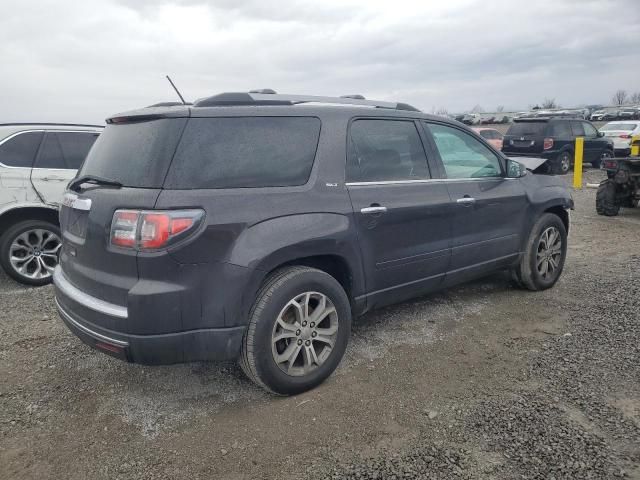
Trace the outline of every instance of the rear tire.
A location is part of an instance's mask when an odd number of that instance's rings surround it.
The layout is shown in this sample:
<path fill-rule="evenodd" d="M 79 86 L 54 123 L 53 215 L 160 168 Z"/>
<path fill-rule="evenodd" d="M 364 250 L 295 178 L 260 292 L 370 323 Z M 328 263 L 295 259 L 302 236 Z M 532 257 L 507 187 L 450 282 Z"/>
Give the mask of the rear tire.
<path fill-rule="evenodd" d="M 596 210 L 599 215 L 610 216 L 614 216 L 618 215 L 620 207 L 619 203 L 616 200 L 616 184 L 612 179 L 608 179 L 602 182 L 601 182 L 598 188 L 596 196 Z"/>
<path fill-rule="evenodd" d="M 0 264 L 8 275 L 15 280 L 26 285 L 39 286 L 51 283 L 52 279 L 53 268 L 57 265 L 58 253 L 61 246 L 61 237 L 59 227 L 52 223 L 40 220 L 27 220 L 18 223 L 9 228 L 0 239 Z"/>
<path fill-rule="evenodd" d="M 314 388 L 331 375 L 342 359 L 349 339 L 351 327 L 351 310 L 349 300 L 344 290 L 337 280 L 325 272 L 308 267 L 294 266 L 278 270 L 266 279 L 249 314 L 249 323 L 243 338 L 240 365 L 245 374 L 255 383 L 266 390 L 279 395 L 294 395 Z"/>
<path fill-rule="evenodd" d="M 549 213 L 544 213 L 534 225 L 527 241 L 525 251 L 518 265 L 512 272 L 513 278 L 520 287 L 535 291 L 544 290 L 553 287 L 561 275 L 565 263 L 567 248 L 567 232 L 563 221 L 556 215 Z"/>
<path fill-rule="evenodd" d="M 556 159 L 552 164 L 552 173 L 558 175 L 563 175 L 568 173 L 571 168 L 573 158 L 571 152 L 565 151 L 559 154 Z"/>

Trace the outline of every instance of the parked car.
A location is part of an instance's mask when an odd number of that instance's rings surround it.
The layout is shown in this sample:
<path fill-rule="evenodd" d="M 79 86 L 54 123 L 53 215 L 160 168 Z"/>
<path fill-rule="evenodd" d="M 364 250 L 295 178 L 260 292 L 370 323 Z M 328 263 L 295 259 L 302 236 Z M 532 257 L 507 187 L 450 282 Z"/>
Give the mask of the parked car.
<path fill-rule="evenodd" d="M 502 151 L 508 156 L 541 157 L 546 159 L 549 173 L 564 174 L 570 170 L 573 164 L 576 137 L 584 137 L 584 152 L 583 161 L 590 164 L 595 168 L 599 168 L 603 159 L 613 157 L 614 151 L 613 140 L 604 137 L 604 133 L 600 132 L 589 121 L 556 117 L 538 117 L 527 119 L 515 119 L 503 139 L 503 146 Z"/>
<path fill-rule="evenodd" d="M 469 113 L 464 115 L 464 116 L 461 122 L 467 125 L 477 125 L 481 123 L 481 115 L 476 113 Z"/>
<path fill-rule="evenodd" d="M 480 124 L 486 125 L 495 123 L 495 116 L 491 115 L 485 115 L 487 116 L 482 116 L 480 120 Z"/>
<path fill-rule="evenodd" d="M 75 175 L 84 158 L 103 128 L 91 125 L 45 124 L 1 124 L 0 129 L 0 233 L 0 265 L 10 277 L 22 283 L 32 285 L 43 285 L 51 281 L 61 243 L 58 219 L 58 207 L 61 201 L 67 184 Z"/>
<path fill-rule="evenodd" d="M 503 136 L 500 132 L 492 128 L 476 127 L 471 128 L 483 138 L 497 150 L 501 150 L 503 143 Z"/>
<path fill-rule="evenodd" d="M 618 119 L 623 120 L 635 120 L 640 119 L 640 108 L 629 107 L 628 108 L 624 108 L 619 111 L 618 115 Z"/>
<path fill-rule="evenodd" d="M 343 357 L 350 333 L 352 316 L 499 270 L 511 269 L 518 283 L 533 291 L 551 288 L 561 275 L 566 253 L 571 196 L 563 181 L 555 176 L 534 175 L 455 121 L 422 113 L 407 104 L 352 99 L 244 93 L 226 93 L 203 99 L 193 105 L 143 109 L 112 117 L 65 196 L 61 212 L 63 247 L 54 277 L 56 301 L 62 319 L 75 334 L 91 346 L 120 359 L 147 364 L 239 358 L 243 370 L 255 383 L 277 394 L 296 394 L 318 385 L 331 374 Z"/>
<path fill-rule="evenodd" d="M 591 121 L 608 121 L 617 119 L 619 116 L 619 110 L 600 110 L 593 113 L 590 118 Z"/>
<path fill-rule="evenodd" d="M 610 122 L 601 127 L 600 131 L 604 133 L 606 137 L 612 140 L 614 145 L 614 153 L 617 155 L 629 155 L 631 150 L 631 145 L 632 137 L 636 136 L 640 136 L 640 120 L 629 120 L 625 121 L 618 121 Z"/>

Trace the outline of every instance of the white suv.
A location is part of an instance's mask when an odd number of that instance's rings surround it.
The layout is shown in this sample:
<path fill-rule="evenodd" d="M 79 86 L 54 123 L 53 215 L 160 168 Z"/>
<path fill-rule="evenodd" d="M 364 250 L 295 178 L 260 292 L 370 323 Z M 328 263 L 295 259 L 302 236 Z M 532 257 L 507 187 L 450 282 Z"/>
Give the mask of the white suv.
<path fill-rule="evenodd" d="M 0 264 L 8 275 L 20 282 L 32 285 L 43 285 L 51 281 L 53 270 L 56 265 L 61 244 L 58 220 L 58 208 L 67 184 L 74 176 L 103 127 L 91 125 L 42 124 L 0 124 Z"/>

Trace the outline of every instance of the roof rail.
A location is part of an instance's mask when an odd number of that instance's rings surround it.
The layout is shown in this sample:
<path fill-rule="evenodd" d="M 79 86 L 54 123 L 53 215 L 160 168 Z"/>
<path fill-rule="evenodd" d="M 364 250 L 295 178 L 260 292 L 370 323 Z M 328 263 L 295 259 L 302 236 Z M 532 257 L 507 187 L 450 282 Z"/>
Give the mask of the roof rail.
<path fill-rule="evenodd" d="M 104 125 L 86 124 L 67 123 L 63 123 L 49 122 L 50 123 L 42 122 L 19 122 L 15 123 L 0 123 L 0 126 L 57 126 L 80 127 L 87 127 L 104 128 Z"/>
<path fill-rule="evenodd" d="M 194 107 L 225 106 L 247 106 L 270 105 L 292 105 L 308 103 L 315 103 L 362 106 L 399 110 L 420 111 L 416 108 L 406 103 L 402 103 L 368 100 L 364 99 L 361 95 L 351 95 L 343 97 L 333 97 L 302 95 L 292 95 L 269 93 L 259 93 L 255 90 L 247 93 L 243 92 L 236 92 L 224 93 L 198 100 L 194 103 Z"/>

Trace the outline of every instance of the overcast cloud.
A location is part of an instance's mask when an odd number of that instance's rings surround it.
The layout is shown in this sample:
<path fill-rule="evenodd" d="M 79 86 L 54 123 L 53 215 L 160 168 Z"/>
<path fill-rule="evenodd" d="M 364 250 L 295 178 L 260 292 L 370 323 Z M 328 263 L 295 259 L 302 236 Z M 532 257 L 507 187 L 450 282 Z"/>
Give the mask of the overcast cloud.
<path fill-rule="evenodd" d="M 0 122 L 28 121 L 101 122 L 110 114 L 158 102 L 177 99 L 163 75 L 170 74 L 188 101 L 220 92 L 269 87 L 283 93 L 334 95 L 360 93 L 371 99 L 406 101 L 426 111 L 443 106 L 450 111 L 465 111 L 478 104 L 489 110 L 503 104 L 508 109 L 521 109 L 550 96 L 564 106 L 608 102 L 617 88 L 640 92 L 640 11 L 637 0 L 457 0 L 406 2 L 398 0 L 376 1 L 337 0 L 280 2 L 264 0 L 193 0 L 13 1 L 1 0 L 0 45 L 2 68 L 0 79 Z"/>

